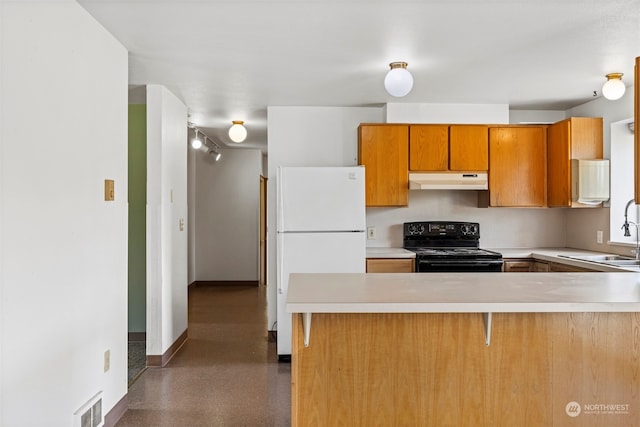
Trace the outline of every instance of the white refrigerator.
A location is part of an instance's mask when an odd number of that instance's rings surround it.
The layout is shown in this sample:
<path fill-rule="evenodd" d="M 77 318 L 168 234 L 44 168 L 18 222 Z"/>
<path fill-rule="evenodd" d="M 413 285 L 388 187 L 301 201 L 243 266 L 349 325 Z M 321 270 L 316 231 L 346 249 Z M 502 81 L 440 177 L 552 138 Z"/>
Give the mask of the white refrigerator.
<path fill-rule="evenodd" d="M 365 194 L 364 167 L 279 167 L 277 173 L 277 346 L 279 360 L 290 359 L 292 334 L 291 314 L 286 312 L 289 273 L 365 273 L 366 252 L 365 213 Z"/>

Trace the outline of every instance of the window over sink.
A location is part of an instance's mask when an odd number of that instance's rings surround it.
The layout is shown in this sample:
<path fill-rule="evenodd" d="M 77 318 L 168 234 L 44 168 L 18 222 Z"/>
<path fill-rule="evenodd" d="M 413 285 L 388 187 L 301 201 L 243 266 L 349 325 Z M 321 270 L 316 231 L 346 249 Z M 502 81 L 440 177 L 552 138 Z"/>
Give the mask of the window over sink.
<path fill-rule="evenodd" d="M 611 153 L 610 157 L 611 167 L 610 186 L 610 244 L 631 244 L 635 246 L 637 229 L 632 225 L 629 229 L 631 236 L 625 238 L 623 228 L 625 209 L 628 201 L 634 198 L 634 136 L 629 124 L 633 122 L 633 117 L 620 121 L 611 123 Z M 632 203 L 627 212 L 629 222 L 638 223 L 638 206 Z"/>

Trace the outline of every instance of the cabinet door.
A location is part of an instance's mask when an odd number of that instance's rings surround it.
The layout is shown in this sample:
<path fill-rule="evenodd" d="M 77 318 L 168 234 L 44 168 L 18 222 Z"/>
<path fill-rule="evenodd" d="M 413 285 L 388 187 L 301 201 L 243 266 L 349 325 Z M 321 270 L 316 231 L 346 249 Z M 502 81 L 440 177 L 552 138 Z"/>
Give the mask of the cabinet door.
<path fill-rule="evenodd" d="M 505 259 L 503 262 L 503 272 L 531 272 L 531 261 L 527 260 L 514 260 Z"/>
<path fill-rule="evenodd" d="M 488 170 L 488 155 L 489 151 L 488 138 L 489 135 L 488 126 L 477 125 L 471 125 L 459 126 L 453 125 L 449 127 L 449 169 L 453 171 L 484 171 Z"/>
<path fill-rule="evenodd" d="M 410 146 L 409 169 L 413 171 L 444 171 L 448 170 L 449 159 L 448 134 L 448 125 L 411 125 L 409 133 L 410 135 Z"/>
<path fill-rule="evenodd" d="M 547 206 L 556 207 L 585 206 L 572 202 L 571 185 L 571 159 L 603 159 L 603 123 L 602 118 L 594 117 L 573 117 L 554 124 L 548 127 L 547 144 Z"/>
<path fill-rule="evenodd" d="M 549 271 L 554 272 L 592 272 L 597 271 L 591 269 L 564 264 L 560 263 L 550 262 L 549 265 Z"/>
<path fill-rule="evenodd" d="M 548 129 L 547 164 L 548 186 L 548 206 L 561 207 L 569 207 L 571 204 L 571 171 L 570 166 L 571 162 L 570 141 L 570 136 L 571 132 L 569 119 L 552 124 Z"/>
<path fill-rule="evenodd" d="M 361 125 L 358 129 L 358 157 L 359 165 L 365 165 L 365 178 L 366 206 L 408 206 L 408 147 L 409 129 L 408 125 Z"/>
<path fill-rule="evenodd" d="M 366 273 L 410 273 L 414 271 L 415 261 L 414 259 L 387 259 L 374 258 L 366 260 Z"/>
<path fill-rule="evenodd" d="M 490 128 L 489 142 L 490 146 L 489 156 L 490 160 L 489 169 L 489 193 L 491 206 L 516 207 L 540 207 L 545 206 L 546 200 L 546 127 L 502 127 Z"/>
<path fill-rule="evenodd" d="M 536 272 L 548 272 L 550 267 L 548 262 L 540 261 L 535 261 L 532 263 L 532 267 L 531 271 Z"/>

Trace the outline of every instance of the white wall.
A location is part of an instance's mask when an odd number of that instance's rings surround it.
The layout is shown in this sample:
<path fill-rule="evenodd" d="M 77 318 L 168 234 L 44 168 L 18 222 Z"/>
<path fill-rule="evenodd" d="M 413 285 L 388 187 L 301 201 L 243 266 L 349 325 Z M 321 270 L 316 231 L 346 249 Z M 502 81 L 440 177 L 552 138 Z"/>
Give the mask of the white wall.
<path fill-rule="evenodd" d="M 187 111 L 185 105 L 174 95 L 161 85 L 148 85 L 147 90 L 147 355 L 162 355 L 180 336 L 187 328 L 188 245 L 187 225 Z"/>
<path fill-rule="evenodd" d="M 73 412 L 99 391 L 103 391 L 103 407 L 105 414 L 127 393 L 127 51 L 75 2 L 0 2 L 0 64 L 0 308 L 0 426 L 71 426 Z M 104 202 L 104 179 L 115 180 L 115 201 Z M 110 350 L 111 368 L 104 373 L 103 358 L 106 350 Z"/>
<path fill-rule="evenodd" d="M 276 172 L 278 166 L 349 166 L 357 164 L 357 128 L 360 123 L 378 123 L 383 121 L 383 108 L 314 107 L 268 107 L 268 142 L 269 146 L 268 167 L 268 252 L 268 293 L 268 324 L 270 329 L 276 319 L 276 247 L 275 243 L 276 221 Z"/>
<path fill-rule="evenodd" d="M 258 281 L 258 269 L 260 176 L 262 171 L 262 153 L 256 149 L 230 149 L 222 150 L 222 157 L 218 162 L 211 156 L 203 152 L 190 149 L 194 154 L 195 176 L 195 194 L 194 203 L 195 221 L 194 225 L 195 263 L 194 281 Z"/>
<path fill-rule="evenodd" d="M 195 164 L 197 151 L 189 148 L 187 150 L 187 168 L 188 174 L 187 178 L 188 196 L 188 265 L 188 284 L 193 283 L 196 279 L 196 260 L 195 258 L 196 254 L 195 247 L 196 237 L 195 220 L 196 216 L 195 212 L 196 194 L 196 175 Z"/>
<path fill-rule="evenodd" d="M 509 110 L 509 124 L 540 123 L 553 123 L 566 119 L 565 111 L 551 110 Z"/>
<path fill-rule="evenodd" d="M 628 249 L 610 245 L 596 243 L 596 233 L 599 229 L 604 232 L 604 242 L 609 241 L 609 221 L 610 209 L 604 208 L 602 209 L 569 209 L 567 216 L 567 246 L 577 248 L 600 251 L 629 254 Z M 604 158 L 610 158 L 611 134 L 611 124 L 615 122 L 633 117 L 633 86 L 628 86 L 624 96 L 616 101 L 610 101 L 602 97 L 571 109 L 567 111 L 567 117 L 603 117 L 604 145 Z M 611 168 L 615 168 L 615 164 L 611 164 Z M 617 212 L 616 216 L 621 215 Z"/>
<path fill-rule="evenodd" d="M 485 248 L 561 247 L 565 245 L 564 209 L 522 208 L 477 208 L 477 191 L 445 190 L 410 190 L 409 195 L 409 206 L 405 208 L 367 208 L 367 226 L 376 227 L 376 240 L 367 240 L 367 247 L 402 247 L 402 223 L 413 221 L 434 221 L 445 220 L 478 222 L 480 226 L 480 245 Z"/>
<path fill-rule="evenodd" d="M 419 103 L 388 103 L 386 106 L 386 123 L 450 123 L 483 124 L 491 123 L 496 124 L 502 124 L 509 123 L 509 108 L 508 104 L 441 104 Z"/>

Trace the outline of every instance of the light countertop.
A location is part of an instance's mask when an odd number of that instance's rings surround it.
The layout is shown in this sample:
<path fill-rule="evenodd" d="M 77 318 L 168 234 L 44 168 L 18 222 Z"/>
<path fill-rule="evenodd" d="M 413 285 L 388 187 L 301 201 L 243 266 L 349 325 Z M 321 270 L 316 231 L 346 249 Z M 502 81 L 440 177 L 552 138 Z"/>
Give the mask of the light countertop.
<path fill-rule="evenodd" d="M 589 268 L 597 271 L 606 272 L 633 271 L 638 271 L 635 269 L 609 265 L 580 260 L 565 258 L 565 256 L 582 256 L 605 255 L 610 255 L 610 253 L 599 252 L 568 248 L 491 248 L 490 250 L 502 253 L 503 258 L 527 258 L 555 262 L 578 267 Z"/>
<path fill-rule="evenodd" d="M 366 247 L 366 258 L 415 258 L 416 256 L 415 252 L 409 251 L 403 248 L 381 247 Z"/>
<path fill-rule="evenodd" d="M 619 267 L 585 261 L 563 258 L 567 255 L 574 256 L 585 255 L 589 256 L 596 255 L 604 255 L 609 253 L 598 252 L 569 248 L 483 248 L 501 253 L 504 258 L 528 258 L 561 263 L 578 267 L 591 268 L 598 271 L 606 272 L 629 271 L 634 269 L 626 269 L 623 267 Z M 416 254 L 403 248 L 391 247 L 366 247 L 366 258 L 415 258 Z"/>
<path fill-rule="evenodd" d="M 289 281 L 287 312 L 294 313 L 383 313 L 524 312 L 640 312 L 640 273 L 619 273 L 597 272 L 575 273 L 562 272 L 558 273 L 439 273 L 317 274 L 292 274 Z"/>

